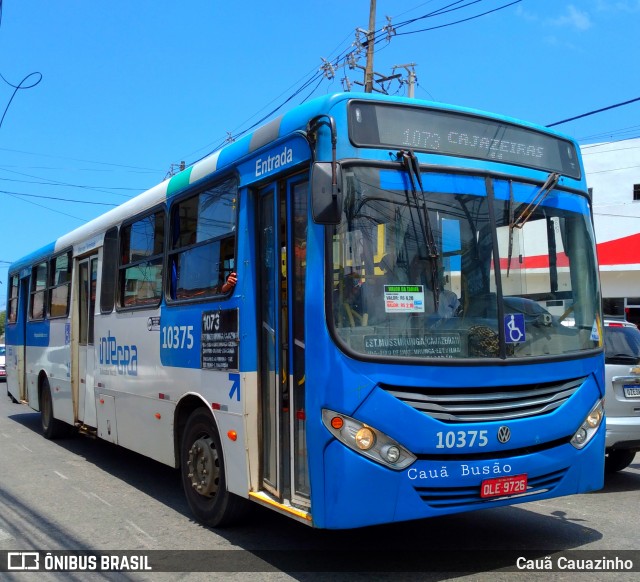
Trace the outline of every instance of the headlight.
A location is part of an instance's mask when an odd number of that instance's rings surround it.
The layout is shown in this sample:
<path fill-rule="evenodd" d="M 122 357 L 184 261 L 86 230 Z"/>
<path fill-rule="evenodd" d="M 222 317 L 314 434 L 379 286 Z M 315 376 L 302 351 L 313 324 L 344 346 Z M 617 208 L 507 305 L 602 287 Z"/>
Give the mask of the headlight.
<path fill-rule="evenodd" d="M 355 440 L 357 447 L 361 450 L 365 451 L 371 449 L 374 445 L 376 441 L 375 434 L 372 429 L 366 426 L 359 429 L 355 436 Z"/>
<path fill-rule="evenodd" d="M 582 449 L 593 437 L 596 433 L 604 418 L 604 404 L 603 400 L 599 400 L 589 413 L 580 427 L 573 436 L 570 442 L 576 449 Z"/>
<path fill-rule="evenodd" d="M 417 459 L 414 455 L 393 439 L 378 430 L 355 419 L 327 409 L 323 409 L 322 414 L 324 425 L 339 441 L 360 454 L 376 462 L 395 470 L 401 470 L 412 464 Z"/>

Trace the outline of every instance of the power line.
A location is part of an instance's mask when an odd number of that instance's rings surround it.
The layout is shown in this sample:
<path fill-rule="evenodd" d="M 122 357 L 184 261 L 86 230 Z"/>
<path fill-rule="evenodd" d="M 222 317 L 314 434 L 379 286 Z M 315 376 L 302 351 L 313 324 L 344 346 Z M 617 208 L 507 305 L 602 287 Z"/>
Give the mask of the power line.
<path fill-rule="evenodd" d="M 0 177 L 0 181 L 14 182 L 28 184 L 35 184 L 45 186 L 61 186 L 67 188 L 73 188 L 85 190 L 89 190 L 131 198 L 130 195 L 112 192 L 110 190 L 125 190 L 135 192 L 140 192 L 144 188 L 118 187 L 94 186 L 88 185 L 74 184 L 57 181 L 47 181 L 41 180 L 36 176 L 14 172 L 20 175 L 36 178 L 36 180 L 23 180 L 8 178 L 4 178 Z"/>
<path fill-rule="evenodd" d="M 596 154 L 599 155 L 605 153 L 610 153 L 619 151 L 630 150 L 635 150 L 640 149 L 640 145 L 631 146 L 625 147 L 617 147 L 613 149 L 609 149 L 605 150 L 601 148 L 608 145 L 617 144 L 621 144 L 625 141 L 631 141 L 629 140 L 619 140 L 617 141 L 608 142 L 597 144 L 593 144 L 581 146 L 581 149 L 583 157 Z M 584 151 L 589 150 L 596 148 L 598 149 L 595 151 Z"/>
<path fill-rule="evenodd" d="M 451 26 L 476 19 L 504 9 L 521 2 L 523 0 L 514 0 L 514 1 L 491 10 L 466 18 L 455 21 L 445 24 L 427 28 L 401 33 L 397 33 L 398 36 L 402 36 L 434 30 Z M 474 0 L 476 1 L 463 6 L 456 8 L 451 11 L 461 9 L 483 0 Z M 446 11 L 434 14 L 435 15 L 443 14 L 450 11 L 448 10 Z"/>
<path fill-rule="evenodd" d="M 462 6 L 456 6 L 462 2 L 464 0 L 458 0 L 445 6 L 440 7 L 427 14 L 398 23 L 395 28 L 402 28 L 416 22 L 430 17 L 437 16 L 456 11 L 477 3 L 484 1 L 485 0 L 474 0 Z"/>
<path fill-rule="evenodd" d="M 608 143 L 615 143 L 632 139 L 639 137 L 640 126 L 628 126 L 630 127 L 612 130 L 578 138 L 578 141 L 592 140 L 598 138 L 610 138 L 603 142 L 599 143 L 584 145 L 583 148 L 588 148 L 599 147 Z M 623 137 L 613 140 L 613 135 L 627 136 L 628 137 Z M 629 137 L 627 134 L 633 134 Z"/>
<path fill-rule="evenodd" d="M 10 196 L 22 201 L 45 209 L 48 211 L 56 213 L 78 220 L 82 222 L 86 222 L 86 220 L 76 216 L 63 212 L 35 202 L 21 198 L 20 196 L 9 193 L 6 194 Z"/>
<path fill-rule="evenodd" d="M 136 170 L 140 170 L 151 173 L 159 173 L 158 169 L 111 163 L 102 161 L 97 161 L 51 154 L 32 152 L 21 150 L 17 150 L 8 148 L 0 147 L 0 151 L 4 151 L 13 153 L 17 153 L 35 156 L 61 159 L 105 166 L 111 166 L 116 168 L 120 168 Z"/>
<path fill-rule="evenodd" d="M 596 114 L 605 111 L 640 101 L 640 97 L 638 97 L 633 99 L 588 112 L 580 115 L 569 118 L 556 122 L 549 124 L 545 127 L 551 127 L 566 123 L 575 120 Z"/>
<path fill-rule="evenodd" d="M 635 166 L 631 166 L 619 168 L 613 168 L 604 170 L 592 171 L 586 172 L 591 175 L 595 174 L 610 173 L 608 172 L 620 171 L 638 168 L 640 167 L 640 165 L 633 165 Z"/>
<path fill-rule="evenodd" d="M 106 206 L 115 207 L 119 205 L 115 204 L 109 203 L 90 201 L 86 201 L 56 197 L 51 196 L 22 193 L 0 190 L 0 194 L 4 194 L 9 195 L 13 197 L 19 196 L 20 197 L 39 198 L 60 201 L 77 203 L 84 204 Z"/>
<path fill-rule="evenodd" d="M 42 74 L 39 72 L 34 72 L 25 76 L 20 82 L 17 86 L 7 81 L 5 77 L 0 73 L 0 78 L 8 85 L 14 89 L 14 90 L 6 106 L 2 116 L 0 119 L 0 129 L 11 104 L 15 96 L 19 90 L 29 89 L 33 88 L 41 82 L 42 78 Z M 34 75 L 39 75 L 39 79 L 32 84 L 28 86 L 23 86 L 27 79 Z"/>

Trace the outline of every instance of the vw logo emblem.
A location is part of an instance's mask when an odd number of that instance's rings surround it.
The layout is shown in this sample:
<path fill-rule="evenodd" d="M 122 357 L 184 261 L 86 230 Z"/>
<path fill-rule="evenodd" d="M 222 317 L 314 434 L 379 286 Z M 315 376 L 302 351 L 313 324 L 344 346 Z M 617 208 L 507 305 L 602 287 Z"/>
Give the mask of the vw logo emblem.
<path fill-rule="evenodd" d="M 503 443 L 507 443 L 510 440 L 511 434 L 509 427 L 505 426 L 501 426 L 498 431 L 497 436 L 499 442 L 505 444 Z"/>

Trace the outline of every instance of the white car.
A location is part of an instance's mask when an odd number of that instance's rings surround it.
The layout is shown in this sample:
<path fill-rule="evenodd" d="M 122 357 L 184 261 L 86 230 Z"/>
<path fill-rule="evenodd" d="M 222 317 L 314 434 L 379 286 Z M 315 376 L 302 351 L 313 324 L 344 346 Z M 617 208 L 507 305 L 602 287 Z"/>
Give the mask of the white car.
<path fill-rule="evenodd" d="M 636 452 L 640 450 L 640 330 L 634 325 L 619 321 L 609 324 L 605 321 L 604 331 L 606 391 L 605 401 L 606 421 L 606 451 L 605 468 L 607 472 L 616 472 L 628 467 L 633 461 Z"/>

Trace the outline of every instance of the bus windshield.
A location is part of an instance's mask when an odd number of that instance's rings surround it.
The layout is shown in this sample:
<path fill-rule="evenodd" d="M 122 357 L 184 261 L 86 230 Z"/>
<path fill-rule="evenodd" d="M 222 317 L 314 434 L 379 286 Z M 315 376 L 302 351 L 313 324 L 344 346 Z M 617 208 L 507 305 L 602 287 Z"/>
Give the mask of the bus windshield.
<path fill-rule="evenodd" d="M 521 358 L 560 356 L 600 347 L 602 342 L 594 237 L 586 198 L 556 189 L 557 178 L 538 183 L 463 174 L 420 172 L 417 180 L 400 164 L 394 167 L 352 166 L 343 170 L 344 205 L 341 223 L 335 228 L 330 250 L 333 268 L 331 316 L 338 341 L 347 352 L 372 357 L 403 358 Z M 537 197 L 537 207 L 525 202 Z"/>

